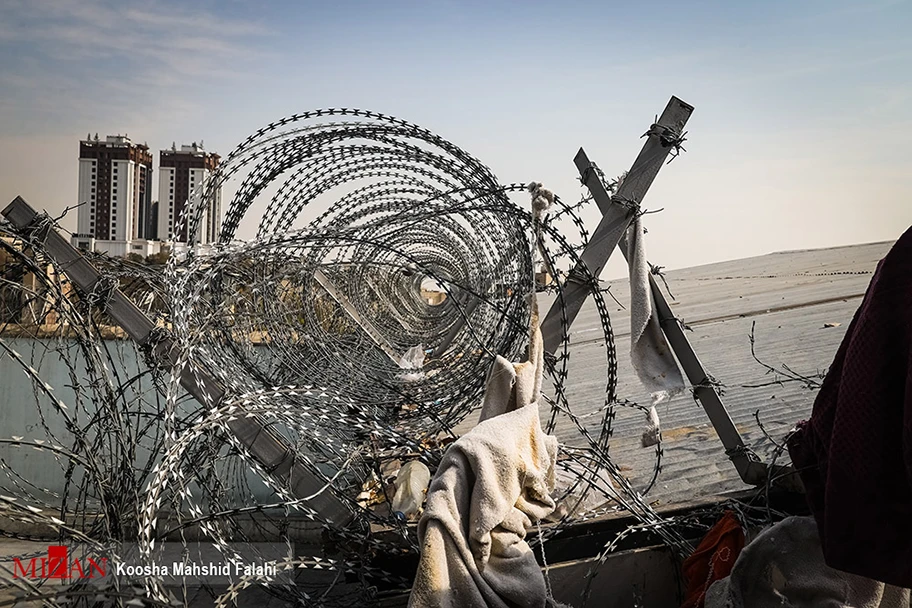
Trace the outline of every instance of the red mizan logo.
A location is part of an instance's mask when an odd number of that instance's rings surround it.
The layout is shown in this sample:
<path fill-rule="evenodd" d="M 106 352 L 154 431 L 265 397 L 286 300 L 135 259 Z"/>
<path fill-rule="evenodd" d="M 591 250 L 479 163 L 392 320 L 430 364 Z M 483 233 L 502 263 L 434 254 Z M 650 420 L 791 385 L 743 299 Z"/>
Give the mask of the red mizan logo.
<path fill-rule="evenodd" d="M 28 562 L 24 562 L 19 558 L 13 558 L 13 578 L 71 580 L 101 578 L 105 577 L 107 568 L 107 558 L 84 558 L 81 562 L 77 557 L 69 558 L 69 551 L 67 546 L 49 546 L 47 557 L 33 557 Z"/>

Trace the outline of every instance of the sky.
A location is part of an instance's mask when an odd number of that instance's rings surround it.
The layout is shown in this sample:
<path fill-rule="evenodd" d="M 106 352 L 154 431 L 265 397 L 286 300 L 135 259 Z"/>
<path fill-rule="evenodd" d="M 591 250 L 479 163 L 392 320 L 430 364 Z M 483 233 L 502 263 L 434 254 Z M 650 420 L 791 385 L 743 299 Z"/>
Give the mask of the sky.
<path fill-rule="evenodd" d="M 88 134 L 127 133 L 156 151 L 202 139 L 207 149 L 225 155 L 253 131 L 285 115 L 323 107 L 357 107 L 395 115 L 433 130 L 488 164 L 503 183 L 538 180 L 568 201 L 581 195 L 573 158 L 580 146 L 610 176 L 627 170 L 643 144 L 642 135 L 674 94 L 696 108 L 687 126 L 686 152 L 662 170 L 643 202 L 646 208 L 663 212 L 647 215 L 649 259 L 671 269 L 780 251 L 894 240 L 912 224 L 912 113 L 912 4 L 909 0 L 716 2 L 502 2 L 494 1 L 279 2 L 213 1 L 0 0 L 0 207 L 17 195 L 55 215 L 77 202 L 78 141 Z M 74 211 L 61 221 L 63 228 L 76 229 Z M 599 220 L 595 209 L 584 218 L 593 229 Z"/>

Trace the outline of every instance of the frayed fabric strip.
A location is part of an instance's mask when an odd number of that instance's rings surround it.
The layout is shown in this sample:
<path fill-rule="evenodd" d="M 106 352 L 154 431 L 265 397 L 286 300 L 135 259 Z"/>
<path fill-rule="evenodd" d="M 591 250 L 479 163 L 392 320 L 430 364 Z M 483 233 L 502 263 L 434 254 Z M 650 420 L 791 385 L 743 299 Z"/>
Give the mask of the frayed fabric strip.
<path fill-rule="evenodd" d="M 660 440 L 660 421 L 658 413 L 654 405 L 648 409 L 647 415 L 647 425 L 641 436 L 641 443 L 643 447 L 649 447 L 658 444 Z"/>

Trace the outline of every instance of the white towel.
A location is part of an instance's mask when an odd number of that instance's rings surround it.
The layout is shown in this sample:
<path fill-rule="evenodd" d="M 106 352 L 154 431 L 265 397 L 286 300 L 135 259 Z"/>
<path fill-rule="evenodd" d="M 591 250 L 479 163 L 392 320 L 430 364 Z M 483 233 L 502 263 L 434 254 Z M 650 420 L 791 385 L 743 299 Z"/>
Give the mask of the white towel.
<path fill-rule="evenodd" d="M 643 235 L 643 230 L 638 216 L 627 229 L 626 242 L 631 294 L 631 357 L 633 366 L 641 382 L 650 394 L 654 405 L 666 400 L 685 389 L 683 378 L 662 330 L 654 305 L 650 287 L 648 263 L 646 257 Z"/>
<path fill-rule="evenodd" d="M 789 517 L 764 531 L 743 549 L 736 562 L 730 576 L 717 581 L 708 589 L 705 600 L 705 608 L 904 608 L 910 607 L 910 591 L 833 569 L 825 564 L 816 522 L 813 517 Z"/>
<path fill-rule="evenodd" d="M 547 516 L 555 507 L 550 495 L 554 485 L 554 469 L 557 453 L 557 440 L 541 429 L 538 407 L 542 377 L 543 355 L 540 332 L 536 328 L 530 345 L 529 362 L 514 364 L 501 357 L 497 357 L 489 377 L 479 425 L 449 447 L 431 483 L 424 513 L 418 528 L 421 558 L 408 605 L 414 608 L 445 607 L 449 608 L 490 607 L 542 608 L 549 604 L 544 578 L 531 549 L 524 539 L 533 523 Z"/>

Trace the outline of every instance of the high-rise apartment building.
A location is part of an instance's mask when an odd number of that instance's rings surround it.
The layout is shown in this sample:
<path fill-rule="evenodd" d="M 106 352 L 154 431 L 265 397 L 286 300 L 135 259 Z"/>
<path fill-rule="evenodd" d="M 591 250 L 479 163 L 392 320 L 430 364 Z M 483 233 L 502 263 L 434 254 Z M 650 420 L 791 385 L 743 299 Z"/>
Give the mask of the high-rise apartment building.
<path fill-rule="evenodd" d="M 160 150 L 157 237 L 161 241 L 187 242 L 187 225 L 182 226 L 179 234 L 176 233 L 179 219 L 187 204 L 193 204 L 203 196 L 208 179 L 218 166 L 220 158 L 217 154 L 206 152 L 200 142 L 189 145 L 182 145 L 179 151 L 174 145 L 170 150 Z M 206 244 L 217 240 L 221 216 L 221 192 L 216 191 L 202 218 L 201 224 L 197 230 L 194 244 Z"/>
<path fill-rule="evenodd" d="M 151 198 L 152 156 L 147 146 L 132 143 L 126 135 L 107 136 L 104 141 L 99 141 L 97 134 L 94 139 L 80 141 L 78 195 L 77 238 L 92 239 L 107 241 L 126 241 L 149 238 L 148 232 L 151 227 Z"/>

